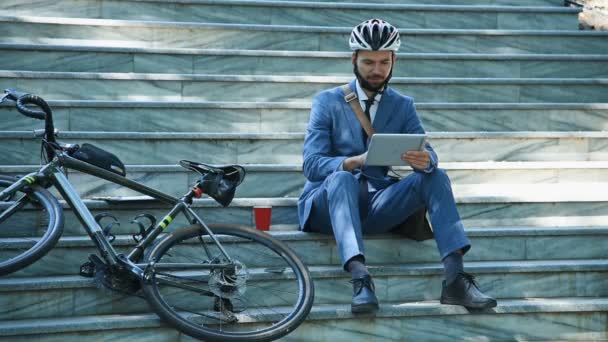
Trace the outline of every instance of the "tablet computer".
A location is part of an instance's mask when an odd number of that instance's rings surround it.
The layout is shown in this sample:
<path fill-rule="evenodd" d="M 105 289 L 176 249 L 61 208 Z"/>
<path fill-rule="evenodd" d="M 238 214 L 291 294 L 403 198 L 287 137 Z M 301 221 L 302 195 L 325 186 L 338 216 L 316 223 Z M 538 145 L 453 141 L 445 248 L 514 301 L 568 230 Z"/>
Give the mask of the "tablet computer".
<path fill-rule="evenodd" d="M 371 138 L 366 159 L 366 165 L 381 166 L 391 166 L 408 165 L 410 164 L 400 159 L 403 152 L 414 150 L 422 150 L 424 146 L 426 138 L 426 134 L 374 134 Z"/>

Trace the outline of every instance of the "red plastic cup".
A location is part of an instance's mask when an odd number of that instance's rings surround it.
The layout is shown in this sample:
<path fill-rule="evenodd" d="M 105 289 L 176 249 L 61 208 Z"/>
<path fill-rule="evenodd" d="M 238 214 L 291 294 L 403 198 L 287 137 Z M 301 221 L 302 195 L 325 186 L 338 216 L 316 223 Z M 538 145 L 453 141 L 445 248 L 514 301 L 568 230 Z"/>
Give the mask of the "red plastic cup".
<path fill-rule="evenodd" d="M 258 230 L 269 231 L 271 221 L 271 217 L 272 207 L 270 206 L 253 206 L 254 213 L 255 225 Z"/>

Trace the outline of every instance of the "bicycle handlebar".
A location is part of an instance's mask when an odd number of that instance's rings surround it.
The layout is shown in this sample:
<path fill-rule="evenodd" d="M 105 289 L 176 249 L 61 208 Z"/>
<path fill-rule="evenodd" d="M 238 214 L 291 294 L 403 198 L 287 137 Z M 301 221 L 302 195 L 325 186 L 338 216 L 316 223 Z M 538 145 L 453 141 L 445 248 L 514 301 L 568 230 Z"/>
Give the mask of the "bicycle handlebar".
<path fill-rule="evenodd" d="M 55 143 L 55 132 L 51 109 L 47 102 L 39 96 L 21 92 L 14 89 L 4 89 L 5 94 L 0 101 L 1 103 L 7 99 L 14 101 L 17 109 L 20 113 L 28 117 L 40 120 L 45 120 L 45 132 L 44 137 L 47 142 L 51 143 Z M 47 158 L 50 160 L 54 157 L 54 151 L 51 146 L 46 145 Z M 34 110 L 27 107 L 28 104 L 33 104 L 43 110 Z"/>
<path fill-rule="evenodd" d="M 43 99 L 38 96 L 26 93 L 20 92 L 14 89 L 5 89 L 5 95 L 3 98 L 3 100 L 7 98 L 15 102 L 17 108 L 20 113 L 28 117 L 41 120 L 45 120 L 47 116 L 51 113 L 51 110 L 47 103 Z M 36 105 L 42 109 L 42 111 L 36 110 L 31 109 L 26 107 L 26 104 L 32 104 Z"/>
<path fill-rule="evenodd" d="M 43 99 L 35 95 L 27 94 L 18 98 L 16 102 L 16 106 L 19 112 L 26 116 L 30 117 L 35 119 L 44 120 L 51 115 L 51 110 L 47 103 Z M 25 106 L 27 104 L 34 104 L 40 107 L 43 111 L 34 110 L 30 109 Z"/>
<path fill-rule="evenodd" d="M 5 89 L 4 92 L 3 101 L 6 97 L 7 98 L 13 101 L 17 101 L 17 99 L 21 96 L 26 95 L 26 93 L 20 92 L 15 89 L 9 88 L 10 89 Z"/>

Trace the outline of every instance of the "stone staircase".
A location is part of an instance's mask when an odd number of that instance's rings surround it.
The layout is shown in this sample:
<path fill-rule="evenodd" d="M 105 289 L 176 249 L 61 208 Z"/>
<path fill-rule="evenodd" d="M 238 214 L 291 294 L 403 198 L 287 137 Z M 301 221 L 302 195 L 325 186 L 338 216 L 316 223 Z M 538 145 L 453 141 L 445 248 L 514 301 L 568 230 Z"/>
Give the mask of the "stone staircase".
<path fill-rule="evenodd" d="M 42 96 L 51 103 L 62 142 L 92 142 L 118 155 L 128 166 L 129 177 L 175 195 L 183 194 L 196 177 L 175 164 L 180 158 L 216 163 L 243 163 L 249 172 L 232 205 L 223 209 L 207 198 L 194 204 L 207 221 L 253 226 L 252 206 L 273 205 L 272 234 L 291 245 L 309 266 L 315 281 L 316 301 L 308 320 L 284 341 L 412 340 L 423 341 L 608 340 L 608 32 L 577 31 L 577 8 L 563 7 L 562 0 L 432 0 L 419 4 L 412 0 L 387 0 L 374 5 L 361 1 L 150 0 L 3 0 L 0 5 L 0 87 L 16 87 Z M 385 235 L 366 238 L 366 248 L 382 305 L 376 317 L 351 315 L 349 305 L 351 290 L 347 274 L 341 270 L 333 237 L 297 232 L 296 200 L 304 181 L 301 166 L 302 145 L 312 96 L 318 91 L 347 82 L 352 77 L 346 40 L 352 26 L 375 15 L 399 26 L 403 40 L 391 86 L 416 98 L 418 111 L 440 160 L 452 179 L 457 203 L 473 245 L 466 259 L 467 270 L 479 276 L 482 289 L 500 300 L 496 309 L 478 312 L 438 304 L 442 274 L 434 241 L 416 242 Z M 71 212 L 67 209 L 65 233 L 55 249 L 39 262 L 0 281 L 0 341 L 66 341 L 79 340 L 180 341 L 189 339 L 163 324 L 142 299 L 99 291 L 91 279 L 77 277 L 78 267 L 95 249 Z M 72 171 L 70 177 L 93 212 L 111 212 L 121 220 L 114 245 L 119 249 L 132 246 L 130 219 L 141 211 L 161 216 L 167 209 L 155 202 L 137 201 L 119 205 L 102 199 L 109 196 L 136 196 L 132 192 Z M 0 174 L 21 174 L 37 169 L 39 144 L 30 131 L 39 123 L 21 116 L 11 106 L 0 106 Z M 1 249 L 10 249 L 25 241 L 27 231 L 0 232 Z M 23 214 L 24 229 L 36 219 L 32 211 Z M 185 225 L 182 218 L 172 228 Z"/>

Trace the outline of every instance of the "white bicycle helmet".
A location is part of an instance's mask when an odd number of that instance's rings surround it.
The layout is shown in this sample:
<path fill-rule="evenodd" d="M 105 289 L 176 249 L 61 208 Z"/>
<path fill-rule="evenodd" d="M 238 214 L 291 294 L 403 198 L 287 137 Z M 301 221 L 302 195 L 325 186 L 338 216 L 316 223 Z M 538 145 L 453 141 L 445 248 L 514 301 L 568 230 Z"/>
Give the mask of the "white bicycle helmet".
<path fill-rule="evenodd" d="M 400 46 L 400 41 L 398 29 L 385 21 L 380 19 L 375 18 L 363 22 L 352 29 L 349 43 L 351 50 L 386 51 L 397 51 Z"/>

